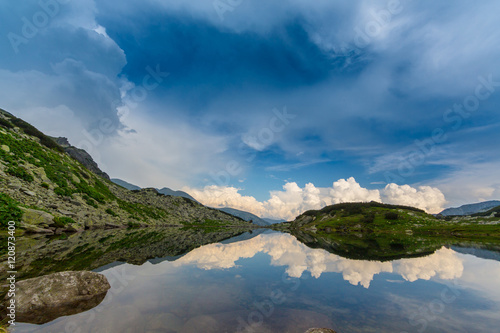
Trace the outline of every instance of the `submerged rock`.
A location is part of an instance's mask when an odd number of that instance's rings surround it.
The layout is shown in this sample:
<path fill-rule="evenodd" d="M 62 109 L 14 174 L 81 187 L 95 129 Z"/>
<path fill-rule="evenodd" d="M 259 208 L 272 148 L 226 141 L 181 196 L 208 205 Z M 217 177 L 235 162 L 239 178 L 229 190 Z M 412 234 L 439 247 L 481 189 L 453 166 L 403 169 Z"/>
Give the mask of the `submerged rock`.
<path fill-rule="evenodd" d="M 93 308 L 101 303 L 110 287 L 109 283 L 104 275 L 97 273 L 85 271 L 70 271 L 66 272 L 61 272 L 16 282 L 17 291 L 16 295 L 17 309 L 17 321 L 35 324 L 43 324 L 51 321 L 59 317 L 76 314 Z"/>

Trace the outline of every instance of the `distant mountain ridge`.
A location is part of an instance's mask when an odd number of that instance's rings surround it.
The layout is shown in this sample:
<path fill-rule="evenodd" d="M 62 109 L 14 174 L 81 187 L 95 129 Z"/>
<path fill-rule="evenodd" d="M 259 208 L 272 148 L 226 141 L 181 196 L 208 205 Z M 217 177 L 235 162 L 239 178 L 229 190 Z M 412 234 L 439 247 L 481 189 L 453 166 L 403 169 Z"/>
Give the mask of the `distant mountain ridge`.
<path fill-rule="evenodd" d="M 142 188 L 138 186 L 137 186 L 120 179 L 114 178 L 110 179 L 112 182 L 129 190 L 139 190 Z"/>
<path fill-rule="evenodd" d="M 241 218 L 247 222 L 252 221 L 253 224 L 256 224 L 260 226 L 267 226 L 271 224 L 265 220 L 251 213 L 232 208 L 224 207 L 226 208 L 216 208 L 219 210 L 227 213 L 237 217 Z"/>
<path fill-rule="evenodd" d="M 216 209 L 240 218 L 248 222 L 250 221 L 254 224 L 261 226 L 269 226 L 269 225 L 283 222 L 287 222 L 284 220 L 275 220 L 271 219 L 261 218 L 254 214 L 244 211 L 232 208 L 226 207 L 224 208 L 214 208 Z M 157 189 L 158 192 L 163 194 L 168 195 L 187 198 L 197 202 L 194 198 L 187 193 L 182 191 L 175 191 L 169 188 L 165 187 L 161 189 Z M 130 190 L 140 190 L 140 187 L 120 179 L 114 178 L 110 180 L 118 185 Z"/>
<path fill-rule="evenodd" d="M 463 205 L 459 207 L 444 209 L 440 214 L 444 216 L 457 215 L 459 216 L 468 215 L 484 212 L 490 209 L 495 207 L 500 206 L 500 201 L 496 200 L 488 201 L 473 204 L 469 204 Z"/>
<path fill-rule="evenodd" d="M 175 191 L 167 187 L 165 187 L 161 189 L 156 189 L 159 193 L 172 196 L 181 197 L 187 198 L 193 201 L 197 202 L 199 202 L 187 193 L 183 191 Z M 110 180 L 118 185 L 119 185 L 127 189 L 135 191 L 137 190 L 141 190 L 142 188 L 138 186 L 117 178 L 114 178 Z"/>
<path fill-rule="evenodd" d="M 270 224 L 276 224 L 286 222 L 288 221 L 284 219 L 276 219 L 266 218 L 262 218 L 262 219 Z"/>

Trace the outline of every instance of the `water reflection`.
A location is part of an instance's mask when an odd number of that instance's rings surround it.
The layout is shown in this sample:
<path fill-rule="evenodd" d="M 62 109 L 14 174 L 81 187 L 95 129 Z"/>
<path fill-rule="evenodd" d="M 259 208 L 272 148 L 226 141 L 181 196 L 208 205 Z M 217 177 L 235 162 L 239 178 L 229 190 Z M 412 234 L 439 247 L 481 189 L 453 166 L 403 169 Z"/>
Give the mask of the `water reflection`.
<path fill-rule="evenodd" d="M 500 262 L 479 258 L 444 247 L 425 257 L 401 259 L 387 262 L 347 259 L 320 249 L 309 248 L 291 235 L 275 233 L 240 236 L 241 241 L 210 244 L 195 249 L 183 256 L 145 262 L 139 266 L 124 263 L 109 265 L 100 269 L 110 282 L 111 288 L 103 302 L 93 309 L 78 315 L 62 317 L 41 326 L 18 323 L 14 332 L 107 332 L 155 332 L 180 333 L 203 332 L 251 332 L 258 333 L 279 332 L 302 333 L 314 326 L 330 327 L 341 333 L 356 332 L 470 332 L 474 331 L 495 332 L 500 324 Z"/>
<path fill-rule="evenodd" d="M 205 270 L 216 269 L 225 269 L 235 267 L 237 261 L 243 258 L 251 258 L 261 252 L 267 254 L 272 258 L 271 265 L 276 266 L 286 266 L 286 273 L 291 277 L 299 278 L 307 271 L 315 278 L 319 278 L 322 274 L 327 272 L 342 273 L 344 279 L 354 285 L 361 285 L 367 289 L 375 275 L 386 272 L 399 274 L 406 280 L 412 282 L 418 279 L 428 280 L 432 277 L 437 276 L 442 279 L 452 279 L 460 277 L 464 271 L 462 261 L 453 250 L 443 247 L 433 254 L 426 257 L 396 260 L 391 262 L 386 262 L 362 260 L 355 260 L 344 258 L 321 249 L 312 249 L 303 244 L 293 237 L 285 234 L 268 234 L 258 236 L 247 241 L 228 244 L 212 244 L 193 250 L 175 262 L 176 266 L 191 264 Z"/>

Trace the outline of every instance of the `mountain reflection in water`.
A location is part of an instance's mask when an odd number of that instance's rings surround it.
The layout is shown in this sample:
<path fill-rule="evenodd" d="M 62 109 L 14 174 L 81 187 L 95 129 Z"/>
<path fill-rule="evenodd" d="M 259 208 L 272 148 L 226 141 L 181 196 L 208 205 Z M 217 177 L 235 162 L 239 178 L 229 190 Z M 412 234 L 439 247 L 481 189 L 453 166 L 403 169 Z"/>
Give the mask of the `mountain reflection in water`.
<path fill-rule="evenodd" d="M 245 234 L 236 240 L 205 245 L 166 260 L 154 259 L 135 265 L 117 262 L 99 269 L 108 279 L 112 287 L 103 302 L 92 310 L 76 315 L 60 318 L 41 326 L 18 323 L 13 332 L 68 332 L 67 328 L 74 328 L 81 332 L 176 332 L 180 333 L 201 332 L 283 332 L 302 333 L 311 327 L 330 327 L 339 332 L 453 332 L 462 331 L 493 332 L 500 326 L 500 265 L 498 261 L 484 259 L 443 247 L 426 256 L 388 261 L 358 260 L 345 258 L 321 249 L 310 248 L 289 234 L 267 232 L 262 234 Z"/>
<path fill-rule="evenodd" d="M 327 272 L 342 273 L 344 279 L 354 285 L 360 284 L 367 289 L 375 275 L 383 272 L 400 274 L 405 280 L 412 282 L 418 279 L 429 280 L 432 276 L 437 276 L 442 279 L 450 279 L 459 278 L 463 272 L 463 266 L 462 261 L 453 250 L 443 247 L 430 256 L 408 259 L 403 259 L 387 262 L 347 259 L 320 249 L 312 249 L 301 243 L 293 237 L 285 234 L 274 234 L 272 235 L 260 235 L 248 241 L 228 244 L 211 244 L 193 250 L 175 262 L 175 266 L 192 264 L 204 270 L 217 269 L 225 269 L 234 267 L 237 261 L 243 258 L 251 258 L 260 252 L 267 254 L 271 257 L 271 266 L 286 266 L 286 273 L 291 277 L 300 278 L 306 270 L 315 278 L 319 278 L 322 274 Z"/>

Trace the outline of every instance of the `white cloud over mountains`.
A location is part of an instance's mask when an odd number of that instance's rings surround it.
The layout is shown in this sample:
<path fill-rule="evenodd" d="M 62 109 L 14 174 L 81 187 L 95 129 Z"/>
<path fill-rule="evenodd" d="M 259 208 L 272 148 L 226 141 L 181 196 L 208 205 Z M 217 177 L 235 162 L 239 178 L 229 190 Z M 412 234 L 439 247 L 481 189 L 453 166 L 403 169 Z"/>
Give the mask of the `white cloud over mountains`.
<path fill-rule="evenodd" d="M 183 190 L 189 193 L 200 202 L 210 207 L 229 207 L 250 212 L 259 216 L 291 220 L 305 211 L 313 209 L 319 209 L 325 206 L 345 202 L 363 202 L 376 201 L 386 203 L 412 206 L 423 209 L 430 213 L 437 213 L 442 210 L 446 200 L 442 192 L 437 188 L 426 186 L 420 186 L 416 188 L 406 185 L 388 184 L 385 188 L 370 190 L 362 187 L 354 178 L 340 179 L 329 188 L 320 188 L 311 183 L 306 184 L 303 189 L 294 182 L 285 183 L 282 191 L 270 191 L 270 199 L 260 202 L 253 197 L 240 195 L 238 188 L 233 187 L 212 185 L 199 189 L 184 187 Z"/>

